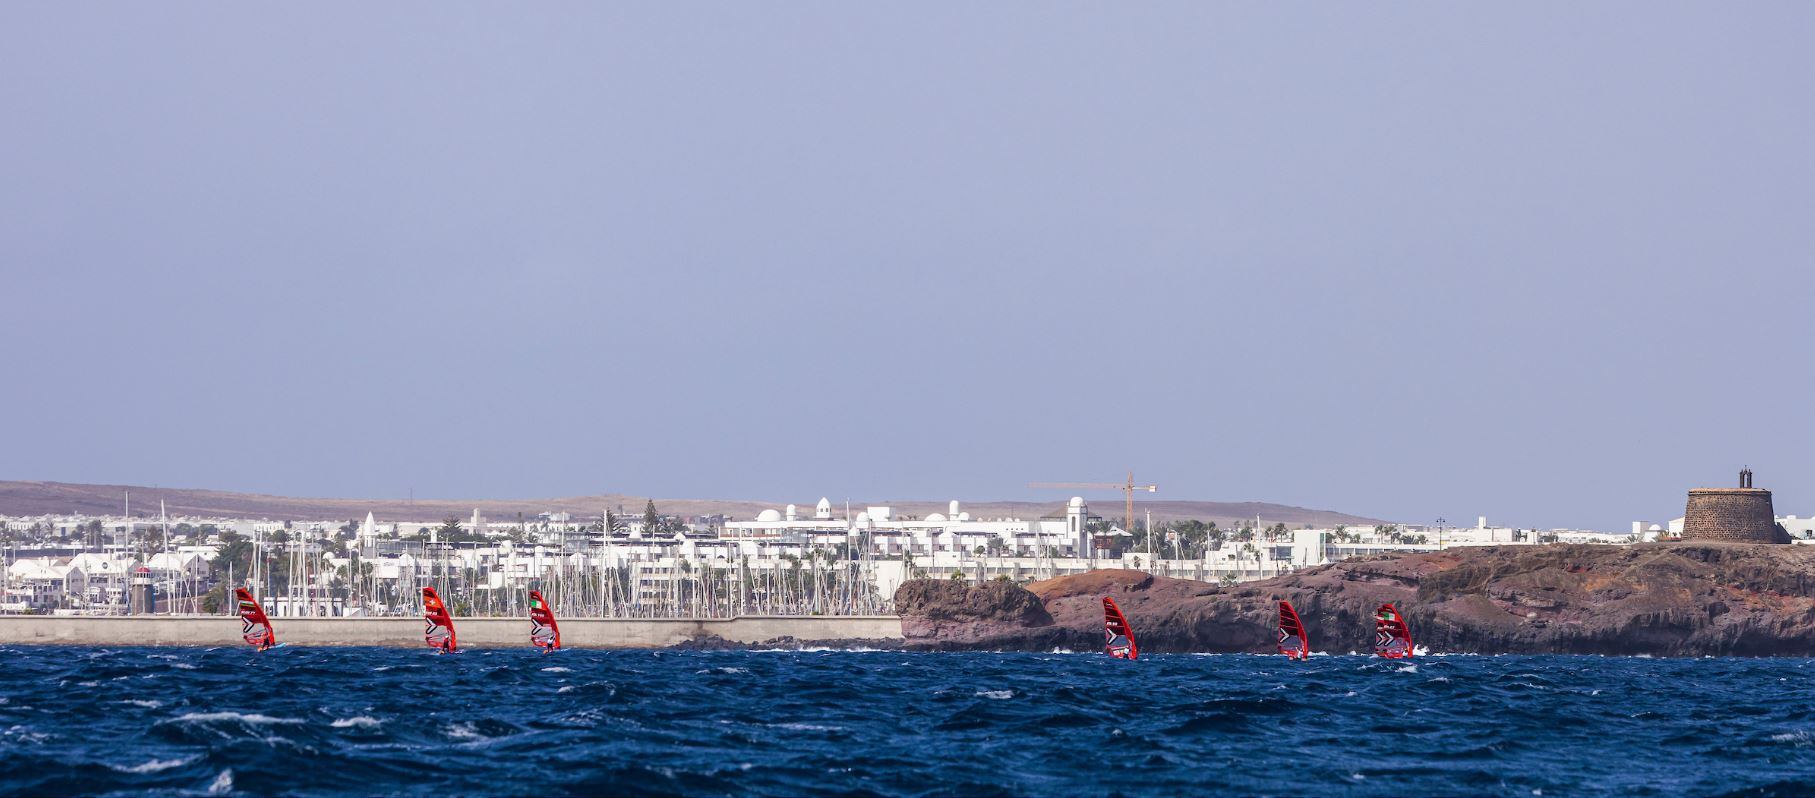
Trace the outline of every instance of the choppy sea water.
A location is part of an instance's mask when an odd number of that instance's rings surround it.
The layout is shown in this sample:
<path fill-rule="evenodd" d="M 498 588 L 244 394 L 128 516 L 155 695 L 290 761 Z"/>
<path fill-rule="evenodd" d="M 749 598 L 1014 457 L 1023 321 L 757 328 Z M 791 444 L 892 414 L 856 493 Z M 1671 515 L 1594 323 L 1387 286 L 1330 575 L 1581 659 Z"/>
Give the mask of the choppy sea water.
<path fill-rule="evenodd" d="M 0 647 L 0 794 L 143 793 L 189 794 L 1030 795 L 1794 795 L 1815 792 L 1815 669 L 1808 660 L 1452 656 L 1395 662 L 1335 655 L 1292 664 L 1278 657 L 1158 655 L 1127 663 L 1095 654 L 938 654 L 883 652 L 733 652 L 471 651 L 444 657 L 425 650 L 280 648 L 276 650 Z"/>

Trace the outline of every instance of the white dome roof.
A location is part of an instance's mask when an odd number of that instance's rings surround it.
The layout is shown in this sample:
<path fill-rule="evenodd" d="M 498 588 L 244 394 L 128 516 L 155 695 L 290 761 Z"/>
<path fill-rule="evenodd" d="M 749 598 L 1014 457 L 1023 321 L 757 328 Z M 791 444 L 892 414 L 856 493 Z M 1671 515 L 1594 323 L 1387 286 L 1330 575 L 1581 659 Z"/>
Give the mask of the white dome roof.
<path fill-rule="evenodd" d="M 943 522 L 947 520 L 946 516 L 940 513 L 935 512 L 927 516 L 925 520 L 931 522 Z"/>
<path fill-rule="evenodd" d="M 868 512 L 859 512 L 856 518 L 856 522 L 861 523 L 867 523 L 870 519 Z"/>
<path fill-rule="evenodd" d="M 1079 508 L 1083 507 L 1085 503 L 1083 497 L 1075 496 L 1070 499 L 1068 507 Z"/>
<path fill-rule="evenodd" d="M 760 522 L 772 522 L 782 520 L 781 513 L 774 509 L 765 509 L 759 513 L 756 520 Z"/>
<path fill-rule="evenodd" d="M 816 506 L 817 509 L 822 510 L 831 510 L 831 505 L 828 499 L 824 497 L 822 497 Z"/>

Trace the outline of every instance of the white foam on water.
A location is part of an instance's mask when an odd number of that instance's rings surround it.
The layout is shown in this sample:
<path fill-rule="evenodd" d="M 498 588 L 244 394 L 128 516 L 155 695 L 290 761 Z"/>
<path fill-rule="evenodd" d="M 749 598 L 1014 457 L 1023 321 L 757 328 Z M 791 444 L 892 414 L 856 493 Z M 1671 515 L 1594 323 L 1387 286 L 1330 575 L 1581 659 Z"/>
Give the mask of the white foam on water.
<path fill-rule="evenodd" d="M 373 728 L 382 724 L 381 720 L 368 716 L 354 716 L 356 717 L 335 719 L 330 725 L 335 728 Z"/>
<path fill-rule="evenodd" d="M 0 732 L 0 739 L 15 740 L 26 743 L 39 743 L 50 739 L 50 735 L 42 732 L 35 731 L 23 725 L 15 725 L 7 728 L 4 732 Z"/>
<path fill-rule="evenodd" d="M 558 666 L 542 667 L 539 671 L 554 673 L 566 673 L 573 672 L 569 668 Z"/>
<path fill-rule="evenodd" d="M 1013 698 L 1014 694 L 1012 690 L 992 690 L 988 691 L 980 691 L 973 694 L 977 697 L 982 697 L 997 700 L 1007 700 Z"/>
<path fill-rule="evenodd" d="M 844 727 L 797 723 L 781 723 L 779 724 L 766 724 L 773 728 L 802 731 L 844 731 Z"/>
<path fill-rule="evenodd" d="M 567 693 L 572 691 L 575 689 L 572 685 L 562 686 L 563 687 L 558 688 L 557 693 Z"/>
<path fill-rule="evenodd" d="M 128 766 L 108 765 L 113 769 L 120 772 L 139 774 L 154 773 L 184 765 L 199 759 L 199 755 L 179 759 L 159 760 L 150 760 L 137 765 Z"/>
<path fill-rule="evenodd" d="M 458 740 L 481 741 L 494 739 L 479 732 L 474 724 L 470 722 L 461 722 L 444 727 L 444 734 L 450 738 Z"/>
<path fill-rule="evenodd" d="M 202 722 L 235 721 L 248 724 L 266 725 L 277 724 L 299 724 L 304 722 L 300 719 L 280 718 L 254 713 L 218 712 L 210 713 L 188 713 L 170 720 L 169 722 Z"/>
<path fill-rule="evenodd" d="M 226 769 L 221 772 L 213 781 L 207 789 L 208 794 L 218 795 L 232 793 L 234 783 L 231 769 Z"/>
<path fill-rule="evenodd" d="M 119 702 L 143 708 L 154 709 L 163 706 L 163 702 L 157 700 L 137 699 L 130 699 Z"/>
<path fill-rule="evenodd" d="M 196 670 L 198 666 L 189 663 L 181 662 L 172 662 L 171 667 L 184 670 Z"/>
<path fill-rule="evenodd" d="M 1414 664 L 1409 664 L 1396 669 L 1395 672 L 1404 673 L 1418 673 L 1418 667 Z"/>
<path fill-rule="evenodd" d="M 1798 730 L 1793 732 L 1776 734 L 1772 735 L 1769 739 L 1774 742 L 1789 743 L 1796 747 L 1810 747 L 1815 744 L 1807 730 Z"/>

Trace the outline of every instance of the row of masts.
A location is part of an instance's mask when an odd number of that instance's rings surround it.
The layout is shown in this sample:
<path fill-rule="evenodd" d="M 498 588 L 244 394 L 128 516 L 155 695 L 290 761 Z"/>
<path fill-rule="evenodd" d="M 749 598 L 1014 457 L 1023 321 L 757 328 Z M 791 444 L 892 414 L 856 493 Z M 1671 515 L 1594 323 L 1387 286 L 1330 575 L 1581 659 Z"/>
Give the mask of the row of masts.
<path fill-rule="evenodd" d="M 290 541 L 268 541 L 261 532 L 253 538 L 252 572 L 244 580 L 274 616 L 413 615 L 420 611 L 420 587 L 433 587 L 458 615 L 513 616 L 527 612 L 527 589 L 537 589 L 567 617 L 634 618 L 711 618 L 744 615 L 864 615 L 890 612 L 892 603 L 875 589 L 876 561 L 866 555 L 850 560 L 823 548 L 753 563 L 750 559 L 608 557 L 605 544 L 555 556 L 530 579 L 510 573 L 494 587 L 491 573 L 463 568 L 447 544 L 430 545 L 426 575 L 405 569 L 397 580 L 378 578 L 375 564 L 353 552 L 344 566 L 334 567 L 323 550 L 305 537 Z M 330 574 L 327 586 L 320 583 L 322 574 Z"/>

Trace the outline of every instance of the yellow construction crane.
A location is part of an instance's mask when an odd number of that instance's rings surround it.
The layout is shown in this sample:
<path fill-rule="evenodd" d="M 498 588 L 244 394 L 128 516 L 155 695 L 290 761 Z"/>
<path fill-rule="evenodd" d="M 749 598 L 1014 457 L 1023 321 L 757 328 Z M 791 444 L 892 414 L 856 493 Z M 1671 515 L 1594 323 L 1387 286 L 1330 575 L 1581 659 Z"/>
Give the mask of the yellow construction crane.
<path fill-rule="evenodd" d="M 1133 497 L 1135 492 L 1142 491 L 1152 493 L 1157 492 L 1157 485 L 1136 485 L 1130 470 L 1125 483 L 1029 483 L 1030 488 L 1099 490 L 1121 490 L 1125 496 L 1125 530 L 1133 535 Z"/>

